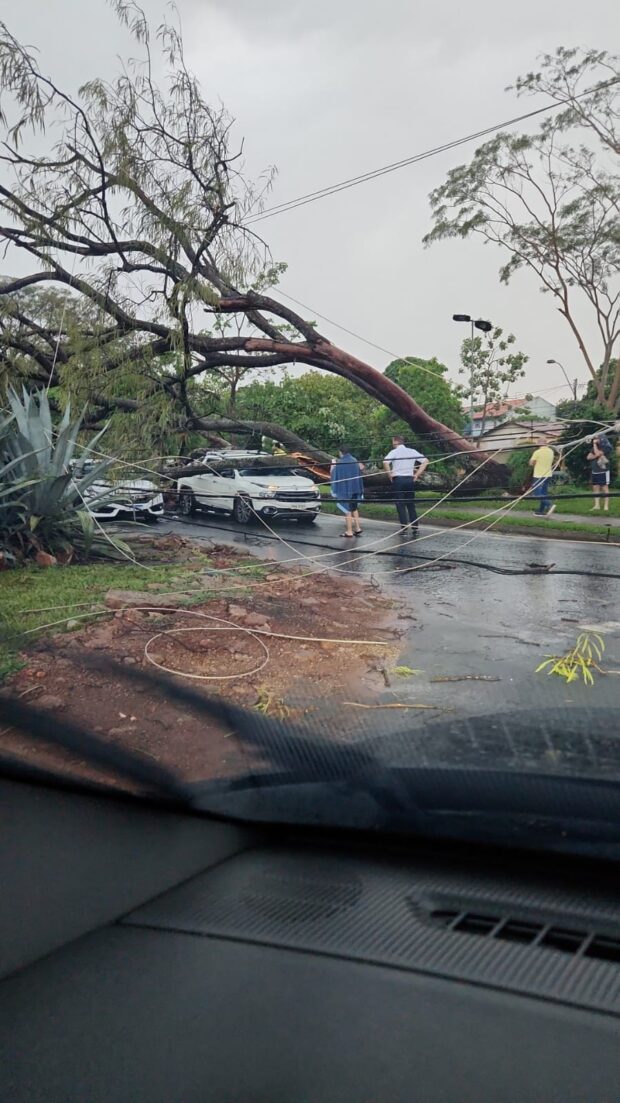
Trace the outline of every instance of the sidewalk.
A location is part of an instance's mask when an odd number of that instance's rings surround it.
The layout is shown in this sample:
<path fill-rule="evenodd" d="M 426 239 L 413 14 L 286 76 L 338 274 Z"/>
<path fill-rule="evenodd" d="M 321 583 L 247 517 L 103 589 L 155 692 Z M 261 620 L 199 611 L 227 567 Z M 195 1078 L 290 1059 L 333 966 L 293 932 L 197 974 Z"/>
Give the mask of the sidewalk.
<path fill-rule="evenodd" d="M 560 512 L 557 508 L 552 515 L 553 521 L 562 521 L 587 525 L 609 525 L 614 529 L 620 529 L 620 517 L 612 515 L 602 510 L 585 514 L 579 514 Z M 497 517 L 509 516 L 515 519 L 523 518 L 523 522 L 531 523 L 534 519 L 534 509 L 530 511 L 512 509 L 508 506 L 497 513 Z M 454 506 L 459 512 L 471 513 L 473 517 L 486 511 L 479 506 L 459 505 Z M 437 515 L 440 516 L 441 506 L 437 511 Z M 545 518 L 540 518 L 541 523 Z M 495 504 L 492 508 L 496 508 Z"/>

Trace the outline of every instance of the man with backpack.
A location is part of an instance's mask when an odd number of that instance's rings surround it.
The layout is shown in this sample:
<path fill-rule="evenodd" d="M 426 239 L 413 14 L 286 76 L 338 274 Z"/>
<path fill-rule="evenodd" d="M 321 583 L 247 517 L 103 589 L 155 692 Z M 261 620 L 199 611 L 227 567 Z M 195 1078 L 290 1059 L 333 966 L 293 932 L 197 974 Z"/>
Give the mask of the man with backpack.
<path fill-rule="evenodd" d="M 599 433 L 592 438 L 592 447 L 586 458 L 591 461 L 591 480 L 594 497 L 594 504 L 591 511 L 600 511 L 600 497 L 602 492 L 604 503 L 603 510 L 609 512 L 609 491 L 610 481 L 612 444 L 604 433 Z"/>

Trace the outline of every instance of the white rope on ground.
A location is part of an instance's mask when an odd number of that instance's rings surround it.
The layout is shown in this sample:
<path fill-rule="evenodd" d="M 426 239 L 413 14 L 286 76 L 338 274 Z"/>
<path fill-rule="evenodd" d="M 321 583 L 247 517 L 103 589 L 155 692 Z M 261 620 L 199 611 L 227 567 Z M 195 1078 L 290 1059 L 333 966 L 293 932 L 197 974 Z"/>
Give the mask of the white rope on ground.
<path fill-rule="evenodd" d="M 157 612 L 173 615 L 193 616 L 213 623 L 196 627 L 186 628 L 174 627 L 155 634 L 144 644 L 144 655 L 148 662 L 160 670 L 178 677 L 207 681 L 231 681 L 257 674 L 267 666 L 271 657 L 269 648 L 260 637 L 298 642 L 370 647 L 391 648 L 395 647 L 395 641 L 340 638 L 297 635 L 275 632 L 271 630 L 244 626 L 231 621 L 195 610 L 175 608 L 146 604 L 139 606 L 132 605 L 120 610 L 105 609 L 100 611 L 78 614 L 74 617 L 66 617 L 28 630 L 21 635 L 26 635 L 66 623 L 70 619 L 83 619 L 91 617 L 111 616 L 118 612 Z M 158 639 L 176 634 L 195 631 L 226 632 L 238 632 L 255 639 L 263 651 L 263 660 L 251 670 L 228 675 L 216 675 L 196 674 L 167 667 L 153 658 L 149 651 L 150 646 Z"/>
<path fill-rule="evenodd" d="M 307 556 L 293 548 L 277 533 L 260 518 L 276 540 L 284 544 L 296 553 L 294 558 L 275 562 L 272 566 L 285 566 L 292 562 L 297 562 L 301 559 L 310 562 L 329 557 L 339 556 L 345 554 L 343 550 L 338 549 L 320 554 L 316 556 Z M 507 506 L 502 506 L 497 509 L 446 530 L 447 533 L 461 530 L 487 519 L 497 513 L 507 512 L 531 493 L 530 488 L 518 498 L 514 500 Z M 437 562 L 443 559 L 467 546 L 477 538 L 478 533 L 471 539 L 456 547 L 450 549 L 448 553 L 419 566 L 407 568 L 396 568 L 383 572 L 373 572 L 388 575 L 432 567 Z M 345 567 L 328 566 L 323 569 L 309 571 L 303 578 L 322 573 L 331 570 L 348 574 L 352 563 L 362 559 L 366 560 L 374 555 L 385 554 L 380 552 L 369 553 L 364 552 L 352 558 L 348 558 Z M 474 469 L 467 475 L 438 502 L 421 516 L 426 516 L 444 501 L 493 457 L 491 453 L 478 468 Z M 85 603 L 65 603 L 59 606 L 53 606 L 46 609 L 23 611 L 25 616 L 36 612 L 51 611 L 57 608 L 75 608 L 96 603 L 83 602 Z M 415 537 L 398 545 L 400 549 L 411 543 L 418 545 L 428 539 L 437 538 L 438 534 L 430 533 L 420 537 Z M 217 572 L 219 576 L 226 574 L 255 568 L 255 564 L 244 564 L 239 566 L 227 568 L 222 568 Z M 408 526 L 404 526 L 364 547 L 371 547 L 397 536 Z M 161 598 L 178 594 L 196 594 L 195 589 L 184 591 L 177 589 L 161 594 Z M 278 580 L 273 580 L 254 584 L 254 589 L 272 586 Z M 226 587 L 227 592 L 235 592 L 248 590 L 245 585 L 237 587 Z M 479 531 L 485 533 L 503 518 L 498 517 L 496 522 Z M 573 444 L 575 448 L 586 438 L 581 438 Z M 554 469 L 561 460 L 559 458 Z"/>
<path fill-rule="evenodd" d="M 394 641 L 380 641 L 301 636 L 275 632 L 266 629 L 248 628 L 222 618 L 215 617 L 197 610 L 173 609 L 168 606 L 162 606 L 145 604 L 129 608 L 139 612 L 158 612 L 194 616 L 210 622 L 208 626 L 190 629 L 172 628 L 156 634 L 147 641 L 143 650 L 146 660 L 164 672 L 182 677 L 207 681 L 228 681 L 256 674 L 266 666 L 270 658 L 269 648 L 258 637 L 262 636 L 299 642 L 325 643 L 339 645 L 389 648 L 395 646 Z M 149 646 L 161 637 L 191 631 L 238 631 L 255 638 L 264 651 L 263 661 L 251 670 L 230 675 L 200 675 L 169 668 L 155 660 L 149 652 Z M 502 519 L 498 517 L 484 529 L 477 531 L 469 540 L 423 564 L 372 573 L 392 576 L 429 568 L 475 541 L 480 536 L 489 530 Z M 71 619 L 85 619 L 112 614 L 112 610 L 105 609 L 99 612 L 94 611 L 67 617 L 27 630 L 23 636 L 65 623 Z M 345 568 L 327 567 L 322 569 L 348 573 L 349 564 Z M 529 489 L 511 504 L 510 509 L 530 493 Z M 485 516 L 492 516 L 499 511 L 495 510 Z M 467 527 L 471 520 L 458 528 Z M 581 441 L 577 441 L 574 447 L 578 447 Z M 318 572 L 311 571 L 310 576 Z"/>
<path fill-rule="evenodd" d="M 477 530 L 471 538 L 460 545 L 425 563 L 406 568 L 395 568 L 389 571 L 380 571 L 372 572 L 376 575 L 410 573 L 419 570 L 428 568 L 468 546 L 481 536 L 486 533 L 504 518 L 499 516 L 484 528 Z M 481 520 L 485 520 L 497 514 L 508 513 L 513 509 L 525 498 L 532 494 L 530 487 L 517 498 L 511 501 L 507 507 L 501 506 L 479 518 L 477 517 L 445 531 L 454 532 L 468 527 L 473 524 L 479 524 Z M 435 536 L 429 533 L 426 537 L 413 538 L 416 546 L 429 536 Z M 562 458 L 558 458 L 552 469 L 552 474 L 560 462 Z M 578 440 L 570 451 L 572 451 L 581 444 L 582 440 Z M 333 570 L 339 571 L 343 568 L 334 567 Z"/>
<path fill-rule="evenodd" d="M 333 558 L 343 553 L 341 549 L 337 549 L 319 553 L 313 556 L 308 556 L 291 545 L 279 534 L 274 531 L 265 519 L 261 517 L 253 510 L 255 518 L 280 542 L 293 552 L 293 557 L 288 560 L 282 560 L 278 562 L 277 566 L 283 566 L 289 563 L 303 561 L 313 562 L 324 559 Z M 490 452 L 478 466 L 474 468 L 439 500 L 421 514 L 422 518 L 427 516 L 442 504 L 476 473 L 496 456 L 499 452 Z M 364 546 L 366 548 L 382 544 L 405 531 L 410 526 L 406 525 Z M 253 563 L 234 567 L 222 569 L 221 573 L 233 573 L 253 568 Z M 156 471 L 134 464 L 125 464 L 157 475 Z M 93 449 L 93 453 L 109 459 L 115 458 Z M 362 557 L 356 557 L 348 562 L 355 562 L 357 558 L 364 558 L 368 553 L 363 553 Z M 378 476 L 385 472 L 377 472 Z M 427 539 L 428 535 L 419 539 Z"/>

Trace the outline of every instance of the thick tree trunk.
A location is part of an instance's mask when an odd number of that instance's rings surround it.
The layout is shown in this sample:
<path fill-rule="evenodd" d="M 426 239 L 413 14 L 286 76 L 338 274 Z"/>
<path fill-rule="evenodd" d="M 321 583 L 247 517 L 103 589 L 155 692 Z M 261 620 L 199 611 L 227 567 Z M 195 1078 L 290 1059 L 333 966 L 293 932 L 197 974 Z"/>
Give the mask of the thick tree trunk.
<path fill-rule="evenodd" d="M 465 467 L 473 462 L 480 463 L 480 452 L 467 440 L 455 431 L 444 425 L 432 417 L 403 389 L 374 368 L 323 339 L 313 344 L 298 344 L 261 338 L 248 338 L 245 344 L 246 351 L 270 351 L 291 356 L 291 360 L 307 363 L 342 376 L 365 391 L 391 410 L 417 433 L 424 436 L 429 450 L 446 452 L 446 456 L 458 454 Z M 489 459 L 485 465 L 485 476 L 489 483 L 504 481 L 506 475 L 505 466 Z"/>

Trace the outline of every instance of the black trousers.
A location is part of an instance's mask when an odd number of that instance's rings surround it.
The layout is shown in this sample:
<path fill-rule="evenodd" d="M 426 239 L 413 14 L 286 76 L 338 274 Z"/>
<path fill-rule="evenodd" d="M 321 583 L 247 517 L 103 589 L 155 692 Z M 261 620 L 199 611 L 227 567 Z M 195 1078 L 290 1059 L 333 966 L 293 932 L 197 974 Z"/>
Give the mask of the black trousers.
<path fill-rule="evenodd" d="M 401 526 L 417 523 L 417 515 L 415 501 L 415 483 L 413 477 L 397 476 L 393 476 L 392 485 L 394 492 L 395 502 Z"/>

